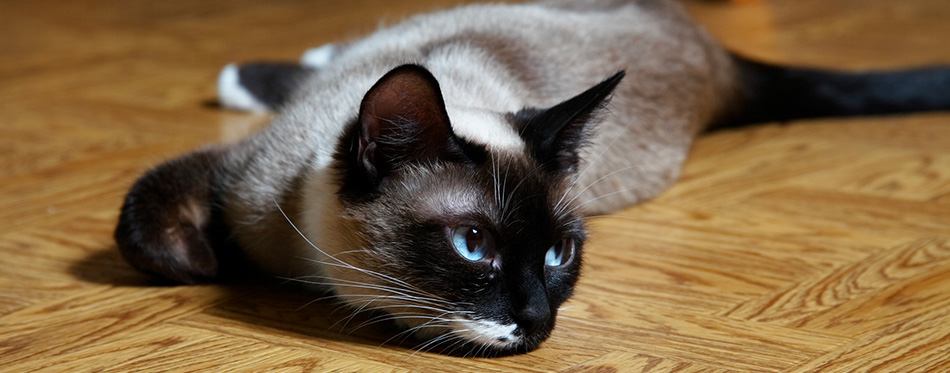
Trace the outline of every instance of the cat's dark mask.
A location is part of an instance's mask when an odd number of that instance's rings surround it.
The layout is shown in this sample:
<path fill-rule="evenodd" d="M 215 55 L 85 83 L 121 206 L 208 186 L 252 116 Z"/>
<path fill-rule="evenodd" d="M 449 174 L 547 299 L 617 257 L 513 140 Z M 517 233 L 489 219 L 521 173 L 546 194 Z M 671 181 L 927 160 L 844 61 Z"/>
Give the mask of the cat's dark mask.
<path fill-rule="evenodd" d="M 345 216 L 357 226 L 358 248 L 348 254 L 347 262 L 360 264 L 365 273 L 344 280 L 364 283 L 378 291 L 376 298 L 353 303 L 357 307 L 363 303 L 390 313 L 397 322 L 414 329 L 419 336 L 433 338 L 428 346 L 465 354 L 498 355 L 532 350 L 550 335 L 559 306 L 570 297 L 579 275 L 585 228 L 569 194 L 580 163 L 580 153 L 599 111 L 623 76 L 621 72 L 575 97 L 547 109 L 528 108 L 515 113 L 500 114 L 497 118 L 518 133 L 524 144 L 520 151 L 500 150 L 455 135 L 437 79 L 425 68 L 406 64 L 387 73 L 364 96 L 357 119 L 347 131 L 335 158 L 342 184 L 338 193 Z M 345 301 L 350 294 L 340 294 Z"/>

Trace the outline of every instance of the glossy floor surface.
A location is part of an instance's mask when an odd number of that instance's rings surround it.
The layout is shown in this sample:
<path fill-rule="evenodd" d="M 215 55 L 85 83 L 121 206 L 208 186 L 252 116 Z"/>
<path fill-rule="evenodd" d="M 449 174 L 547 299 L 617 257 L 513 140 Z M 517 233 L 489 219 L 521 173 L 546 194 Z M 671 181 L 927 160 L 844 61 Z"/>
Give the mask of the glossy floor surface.
<path fill-rule="evenodd" d="M 141 172 L 169 157 L 211 142 L 232 141 L 267 122 L 267 117 L 219 110 L 214 103 L 214 81 L 219 68 L 231 61 L 294 59 L 306 48 L 373 30 L 381 19 L 390 22 L 415 12 L 456 4 L 457 0 L 395 1 L 371 0 L 326 1 L 174 0 L 165 1 L 33 0 L 0 3 L 0 371 L 217 371 L 221 370 L 280 371 L 534 370 L 539 371 L 947 371 L 950 362 L 950 113 L 774 124 L 710 134 L 698 141 L 680 182 L 660 198 L 611 217 L 592 219 L 585 274 L 550 340 L 534 353 L 498 359 L 461 359 L 412 350 L 414 344 L 380 345 L 393 331 L 379 325 L 356 329 L 330 301 L 308 304 L 315 296 L 256 286 L 160 287 L 130 268 L 117 255 L 111 236 L 123 194 Z M 950 2 L 938 0 L 778 0 L 688 2 L 689 10 L 730 48 L 768 61 L 854 69 L 950 63 Z"/>

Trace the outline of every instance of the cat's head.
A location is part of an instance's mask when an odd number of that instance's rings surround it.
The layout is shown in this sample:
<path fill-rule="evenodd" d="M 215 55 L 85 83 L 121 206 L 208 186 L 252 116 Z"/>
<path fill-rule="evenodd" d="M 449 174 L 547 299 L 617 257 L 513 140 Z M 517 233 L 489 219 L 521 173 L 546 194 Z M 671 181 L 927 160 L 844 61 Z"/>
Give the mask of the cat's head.
<path fill-rule="evenodd" d="M 424 347 L 463 354 L 498 355 L 531 351 L 550 335 L 559 308 L 571 295 L 580 273 L 586 231 L 572 195 L 573 181 L 577 178 L 580 151 L 588 137 L 594 118 L 624 74 L 620 73 L 569 100 L 547 109 L 530 108 L 484 119 L 500 121 L 522 145 L 494 147 L 464 138 L 454 132 L 437 80 L 423 66 L 407 65 L 394 69 L 379 80 L 363 98 L 358 118 L 345 134 L 335 157 L 340 185 L 338 196 L 344 217 L 356 231 L 357 248 L 338 255 L 345 263 L 330 271 L 339 298 L 355 307 L 381 309 L 418 337 L 431 338 Z"/>

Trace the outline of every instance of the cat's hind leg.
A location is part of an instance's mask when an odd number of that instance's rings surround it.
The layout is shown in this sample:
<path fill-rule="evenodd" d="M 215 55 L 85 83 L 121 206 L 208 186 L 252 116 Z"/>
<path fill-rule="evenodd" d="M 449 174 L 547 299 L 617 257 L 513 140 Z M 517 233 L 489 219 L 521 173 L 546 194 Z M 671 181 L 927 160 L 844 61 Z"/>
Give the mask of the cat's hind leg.
<path fill-rule="evenodd" d="M 302 55 L 300 63 L 305 66 L 318 69 L 325 67 L 331 63 L 334 58 L 338 53 L 340 48 L 335 44 L 326 44 L 322 46 L 306 50 Z"/>
<path fill-rule="evenodd" d="M 224 67 L 218 77 L 218 99 L 221 106 L 226 108 L 243 111 L 258 112 L 265 112 L 277 110 L 290 99 L 295 91 L 315 69 L 310 67 L 294 63 L 257 62 L 259 63 L 230 64 Z"/>
<path fill-rule="evenodd" d="M 233 63 L 224 67 L 218 77 L 218 91 L 219 103 L 223 107 L 235 110 L 255 112 L 267 112 L 277 110 L 291 98 L 295 91 L 306 79 L 309 75 L 330 64 L 338 53 L 340 48 L 335 44 L 327 44 L 322 46 L 310 49 L 304 52 L 299 63 L 266 62 L 246 63 L 239 64 Z"/>

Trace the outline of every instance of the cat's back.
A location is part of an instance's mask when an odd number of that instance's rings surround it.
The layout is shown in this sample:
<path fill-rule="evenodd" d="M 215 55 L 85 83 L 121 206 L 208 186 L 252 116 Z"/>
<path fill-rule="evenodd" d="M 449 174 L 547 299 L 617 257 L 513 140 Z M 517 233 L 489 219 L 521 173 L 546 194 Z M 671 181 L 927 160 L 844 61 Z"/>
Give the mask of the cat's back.
<path fill-rule="evenodd" d="M 610 113 L 593 140 L 593 152 L 614 142 L 614 137 L 630 136 L 630 141 L 613 146 L 610 152 L 628 158 L 648 160 L 658 144 L 676 148 L 676 154 L 669 163 L 678 163 L 688 147 L 690 136 L 715 113 L 717 100 L 729 79 L 725 53 L 697 26 L 693 24 L 678 3 L 667 0 L 559 0 L 519 4 L 478 4 L 417 16 L 380 30 L 360 40 L 340 45 L 332 61 L 303 85 L 297 95 L 268 130 L 253 141 L 254 147 L 271 149 L 274 144 L 281 144 L 281 159 L 294 159 L 291 163 L 307 163 L 313 170 L 328 167 L 337 145 L 325 140 L 339 138 L 346 125 L 352 122 L 365 92 L 383 75 L 396 66 L 412 62 L 426 67 L 438 79 L 453 126 L 466 126 L 463 116 L 475 111 L 498 114 L 515 112 L 527 107 L 550 107 L 623 69 L 629 77 L 616 89 Z M 622 197 L 628 200 L 638 200 L 666 185 L 673 176 L 655 180 L 656 169 L 672 168 L 667 164 L 634 165 L 623 162 L 611 166 L 611 171 L 620 168 L 650 170 L 638 175 L 615 174 L 653 187 L 644 196 Z M 585 174 L 585 178 L 604 176 L 597 170 Z"/>
<path fill-rule="evenodd" d="M 619 70 L 626 70 L 633 80 L 643 76 L 657 77 L 652 82 L 674 83 L 661 77 L 686 73 L 691 76 L 710 72 L 709 62 L 718 48 L 688 17 L 678 4 L 665 0 L 557 0 L 520 4 L 476 4 L 413 17 L 356 41 L 340 45 L 332 62 L 302 88 L 298 108 L 290 108 L 305 117 L 315 115 L 332 116 L 321 121 L 335 127 L 357 107 L 363 94 L 381 76 L 394 67 L 406 63 L 415 63 L 425 66 L 440 80 L 448 105 L 475 107 L 498 112 L 511 112 L 527 107 L 545 107 L 556 103 Z M 330 100 L 335 104 L 316 113 L 305 105 Z M 647 95 L 654 95 L 664 88 L 656 86 Z M 641 93 L 632 92 L 624 97 L 635 97 Z M 672 61 L 685 66 L 671 66 Z"/>
<path fill-rule="evenodd" d="M 458 70 L 458 66 L 473 63 L 499 63 L 504 68 L 510 69 L 515 78 L 536 86 L 567 81 L 577 78 L 579 87 L 589 86 L 590 78 L 599 79 L 615 70 L 635 68 L 637 64 L 670 59 L 668 54 L 697 53 L 686 49 L 704 48 L 710 42 L 689 19 L 678 4 L 665 0 L 559 0 L 519 4 L 476 4 L 414 17 L 392 27 L 383 30 L 348 46 L 340 56 L 341 69 L 348 65 L 365 69 L 367 63 L 387 66 L 386 62 L 396 63 L 409 60 L 423 63 L 431 70 Z M 463 61 L 473 51 L 483 52 L 490 60 Z"/>

